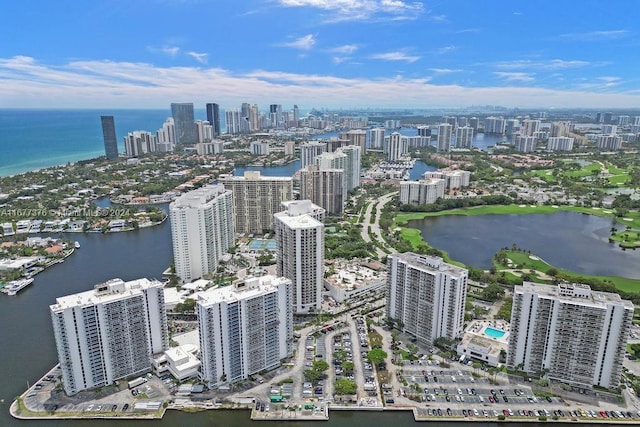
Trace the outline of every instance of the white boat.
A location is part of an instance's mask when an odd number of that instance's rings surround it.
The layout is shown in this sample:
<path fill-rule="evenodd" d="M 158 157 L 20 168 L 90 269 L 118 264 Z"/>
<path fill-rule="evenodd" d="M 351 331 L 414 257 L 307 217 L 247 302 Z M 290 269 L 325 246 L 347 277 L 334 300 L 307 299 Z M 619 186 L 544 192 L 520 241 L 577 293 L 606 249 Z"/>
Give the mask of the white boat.
<path fill-rule="evenodd" d="M 80 243 L 77 241 L 74 242 L 74 246 L 76 249 L 80 248 Z"/>
<path fill-rule="evenodd" d="M 7 294 L 12 296 L 17 294 L 17 292 L 21 290 L 33 282 L 35 280 L 32 278 L 27 278 L 25 279 L 21 279 L 12 281 L 8 283 L 5 287 Z"/>

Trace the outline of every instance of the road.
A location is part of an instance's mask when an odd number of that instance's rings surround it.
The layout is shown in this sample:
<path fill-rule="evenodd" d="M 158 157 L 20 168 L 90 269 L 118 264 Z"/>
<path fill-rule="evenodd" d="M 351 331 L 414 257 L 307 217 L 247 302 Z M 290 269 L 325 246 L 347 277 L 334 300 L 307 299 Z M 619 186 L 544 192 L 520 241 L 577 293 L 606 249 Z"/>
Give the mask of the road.
<path fill-rule="evenodd" d="M 366 242 L 373 242 L 368 233 L 369 225 L 377 241 L 378 242 L 393 252 L 394 250 L 387 245 L 381 234 L 379 223 L 383 207 L 398 193 L 394 192 L 384 195 L 379 199 L 368 204 L 366 209 L 361 232 L 362 239 Z M 376 246 L 376 252 L 380 260 L 388 254 L 386 253 Z M 376 215 L 373 222 L 371 222 L 371 217 L 374 205 L 376 208 Z"/>

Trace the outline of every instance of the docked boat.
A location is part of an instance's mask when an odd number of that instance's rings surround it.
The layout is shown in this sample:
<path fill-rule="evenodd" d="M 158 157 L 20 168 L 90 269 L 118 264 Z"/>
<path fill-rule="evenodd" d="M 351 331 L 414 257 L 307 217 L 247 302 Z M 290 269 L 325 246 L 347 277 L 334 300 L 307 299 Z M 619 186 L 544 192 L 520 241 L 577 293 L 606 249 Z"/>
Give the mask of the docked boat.
<path fill-rule="evenodd" d="M 74 244 L 74 248 L 78 249 L 79 247 L 80 249 L 80 243 L 77 241 L 75 241 Z"/>
<path fill-rule="evenodd" d="M 21 279 L 12 281 L 7 284 L 4 289 L 6 290 L 7 294 L 13 296 L 17 294 L 21 290 L 32 283 L 35 280 L 32 278 Z"/>

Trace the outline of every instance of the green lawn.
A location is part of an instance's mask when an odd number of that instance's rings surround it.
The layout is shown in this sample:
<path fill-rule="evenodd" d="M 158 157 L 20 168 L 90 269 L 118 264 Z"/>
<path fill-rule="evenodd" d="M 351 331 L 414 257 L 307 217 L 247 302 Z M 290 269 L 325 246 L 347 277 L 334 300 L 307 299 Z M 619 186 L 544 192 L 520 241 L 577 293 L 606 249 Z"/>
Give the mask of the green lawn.
<path fill-rule="evenodd" d="M 564 172 L 564 176 L 576 178 L 579 178 L 593 175 L 595 170 L 596 171 L 602 170 L 600 164 L 595 162 L 591 164 L 586 166 L 585 166 L 578 170 Z"/>
<path fill-rule="evenodd" d="M 623 230 L 611 236 L 610 235 L 610 239 L 618 243 L 619 243 L 620 247 L 627 248 L 633 248 L 640 247 L 640 231 L 636 230 Z"/>
<path fill-rule="evenodd" d="M 640 279 L 634 279 L 615 276 L 601 276 L 581 274 L 555 267 L 547 263 L 535 255 L 524 252 L 516 251 L 507 251 L 507 256 L 513 263 L 518 264 L 520 268 L 531 269 L 546 273 L 553 267 L 559 272 L 572 278 L 592 278 L 610 281 L 621 291 L 632 293 L 640 293 Z M 511 269 L 508 266 L 500 265 L 496 265 L 497 270 Z M 532 256 L 539 259 L 531 259 Z"/>

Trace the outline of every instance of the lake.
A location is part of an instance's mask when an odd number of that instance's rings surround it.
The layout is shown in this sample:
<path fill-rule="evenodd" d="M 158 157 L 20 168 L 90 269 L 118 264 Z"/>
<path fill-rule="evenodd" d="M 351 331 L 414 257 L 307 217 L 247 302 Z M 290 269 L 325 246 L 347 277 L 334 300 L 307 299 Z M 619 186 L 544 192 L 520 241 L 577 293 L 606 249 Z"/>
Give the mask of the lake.
<path fill-rule="evenodd" d="M 633 278 L 640 278 L 640 251 L 622 250 L 615 244 L 607 242 L 612 224 L 612 219 L 566 211 L 551 214 L 493 215 L 472 216 L 454 215 L 434 217 L 410 221 L 408 226 L 419 229 L 424 240 L 432 246 L 445 251 L 454 259 L 470 266 L 486 269 L 492 267 L 491 258 L 502 247 L 511 247 L 514 242 L 518 247 L 529 250 L 554 266 L 585 274 L 602 275 L 612 275 Z"/>

